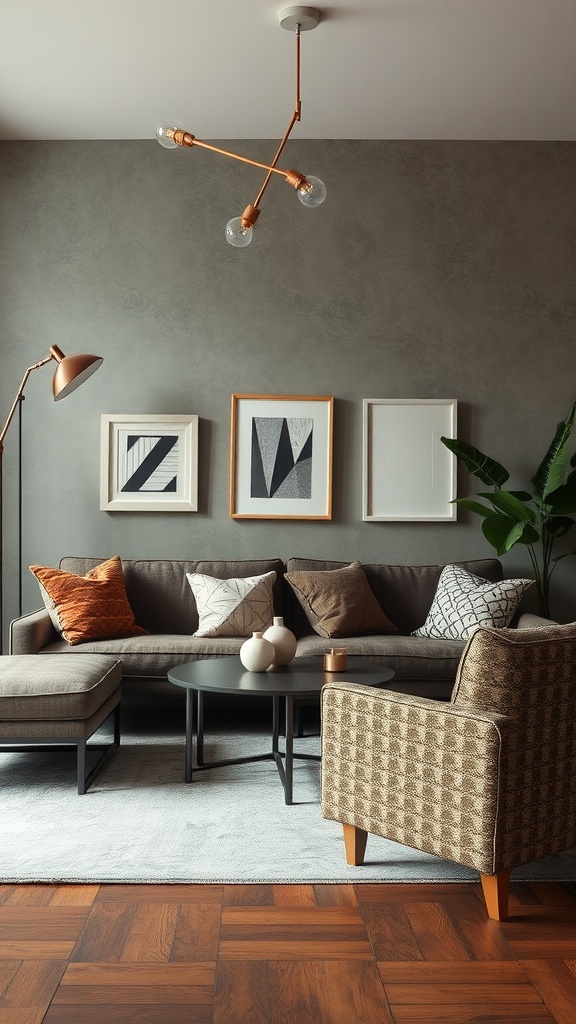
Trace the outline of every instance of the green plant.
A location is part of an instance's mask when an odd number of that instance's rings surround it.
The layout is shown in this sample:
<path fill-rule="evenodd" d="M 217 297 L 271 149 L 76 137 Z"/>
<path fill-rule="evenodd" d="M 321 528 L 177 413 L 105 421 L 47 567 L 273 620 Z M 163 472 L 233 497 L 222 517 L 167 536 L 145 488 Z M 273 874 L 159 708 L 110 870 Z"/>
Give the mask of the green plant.
<path fill-rule="evenodd" d="M 456 504 L 483 517 L 482 530 L 489 543 L 495 548 L 498 555 L 503 555 L 517 544 L 527 545 L 535 576 L 540 614 L 550 618 L 549 592 L 552 573 L 561 559 L 576 554 L 576 549 L 553 557 L 554 543 L 567 535 L 576 522 L 576 451 L 568 459 L 568 448 L 576 413 L 576 401 L 572 406 L 565 420 L 559 423 L 554 437 L 542 461 L 532 478 L 532 491 L 507 490 L 503 488 L 510 475 L 502 465 L 464 441 L 444 437 L 440 440 L 461 460 L 469 472 L 486 484 L 493 486 L 493 492 L 479 492 L 475 497 L 485 499 L 488 505 L 469 498 L 455 498 Z"/>

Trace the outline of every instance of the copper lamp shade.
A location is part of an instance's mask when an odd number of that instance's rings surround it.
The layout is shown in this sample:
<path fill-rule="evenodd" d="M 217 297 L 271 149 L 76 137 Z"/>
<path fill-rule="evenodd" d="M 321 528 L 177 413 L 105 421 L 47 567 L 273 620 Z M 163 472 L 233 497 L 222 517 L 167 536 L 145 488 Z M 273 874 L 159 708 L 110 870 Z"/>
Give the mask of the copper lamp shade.
<path fill-rule="evenodd" d="M 66 397 L 92 375 L 96 371 L 103 361 L 102 357 L 89 354 L 80 354 L 65 356 L 57 346 L 52 346 L 50 350 L 51 356 L 56 360 L 58 364 L 53 377 L 53 392 L 55 401 Z"/>

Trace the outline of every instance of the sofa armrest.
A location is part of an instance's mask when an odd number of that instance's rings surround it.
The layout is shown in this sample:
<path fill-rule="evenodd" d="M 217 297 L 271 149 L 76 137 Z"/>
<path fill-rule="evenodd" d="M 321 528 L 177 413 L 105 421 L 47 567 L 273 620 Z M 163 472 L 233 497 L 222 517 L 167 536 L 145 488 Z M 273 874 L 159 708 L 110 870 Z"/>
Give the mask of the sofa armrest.
<path fill-rule="evenodd" d="M 501 751 L 508 720 L 505 716 L 419 697 L 342 682 L 327 683 L 322 692 L 322 812 L 323 816 L 469 866 L 488 874 L 494 871 Z"/>
<path fill-rule="evenodd" d="M 556 620 L 549 619 L 534 613 L 528 613 L 521 613 L 516 624 L 516 628 L 521 629 L 530 629 L 542 627 L 550 625 L 557 625 Z"/>
<path fill-rule="evenodd" d="M 9 646 L 10 654 L 16 655 L 25 654 L 37 654 L 43 647 L 58 640 L 59 636 L 54 628 L 48 612 L 43 608 L 20 617 L 12 621 L 10 625 Z"/>

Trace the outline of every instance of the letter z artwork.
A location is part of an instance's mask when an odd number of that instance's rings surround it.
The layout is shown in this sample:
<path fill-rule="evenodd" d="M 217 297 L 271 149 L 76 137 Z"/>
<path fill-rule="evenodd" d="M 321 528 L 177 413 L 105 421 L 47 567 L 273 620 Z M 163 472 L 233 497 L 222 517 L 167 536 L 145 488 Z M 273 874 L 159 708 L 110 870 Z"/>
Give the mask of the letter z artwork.
<path fill-rule="evenodd" d="M 179 435 L 156 436 L 128 434 L 126 438 L 126 450 L 122 454 L 120 468 L 124 482 L 120 481 L 121 492 L 176 492 L 179 457 Z"/>
<path fill-rule="evenodd" d="M 107 511 L 198 511 L 198 416 L 185 414 L 151 415 L 126 414 L 122 415 L 102 414 L 101 453 L 101 495 L 100 508 Z"/>

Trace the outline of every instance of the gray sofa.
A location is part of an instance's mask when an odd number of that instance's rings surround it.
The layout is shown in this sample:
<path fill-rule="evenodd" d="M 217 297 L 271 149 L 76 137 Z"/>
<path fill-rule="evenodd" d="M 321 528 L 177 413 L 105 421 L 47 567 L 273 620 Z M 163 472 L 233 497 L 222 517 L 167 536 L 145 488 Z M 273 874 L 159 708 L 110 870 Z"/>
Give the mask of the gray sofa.
<path fill-rule="evenodd" d="M 148 635 L 81 643 L 72 647 L 57 634 L 45 609 L 18 618 L 11 624 L 10 647 L 11 654 L 106 654 L 122 660 L 124 683 L 134 687 L 148 680 L 166 680 L 166 673 L 173 665 L 192 660 L 237 654 L 243 641 L 238 638 L 201 638 L 192 636 L 199 622 L 194 598 L 185 573 L 198 572 L 221 578 L 253 576 L 274 570 L 277 574 L 274 589 L 275 615 L 283 615 L 286 623 L 298 636 L 297 656 L 321 655 L 333 644 L 347 647 L 350 655 L 362 655 L 393 668 L 396 677 L 389 687 L 398 691 L 444 699 L 450 696 L 464 642 L 410 636 L 410 632 L 423 624 L 436 590 L 443 565 L 427 566 L 363 564 L 369 584 L 387 616 L 400 630 L 399 635 L 368 635 L 328 640 L 313 632 L 284 575 L 284 571 L 337 569 L 349 563 L 292 558 L 286 564 L 280 559 L 233 561 L 123 560 L 127 596 L 135 614 L 136 622 L 148 631 Z M 492 558 L 457 563 L 479 576 L 495 581 L 503 578 L 501 561 Z M 64 557 L 60 569 L 82 576 L 106 559 L 95 557 Z M 516 624 L 522 626 L 545 622 L 532 615 L 520 615 Z"/>

